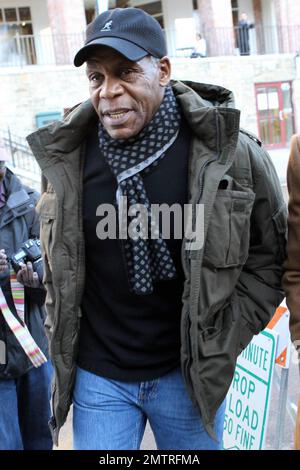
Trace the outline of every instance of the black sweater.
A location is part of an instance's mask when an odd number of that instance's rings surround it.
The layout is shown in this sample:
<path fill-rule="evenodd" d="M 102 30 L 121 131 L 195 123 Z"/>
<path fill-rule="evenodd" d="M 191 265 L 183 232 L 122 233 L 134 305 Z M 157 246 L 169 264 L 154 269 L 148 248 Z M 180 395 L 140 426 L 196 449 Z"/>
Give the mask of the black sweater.
<path fill-rule="evenodd" d="M 81 320 L 78 365 L 82 368 L 98 375 L 121 381 L 142 381 L 155 379 L 167 373 L 180 364 L 180 322 L 182 305 L 181 301 L 184 279 L 181 263 L 181 248 L 182 240 L 172 238 L 166 241 L 178 273 L 178 279 L 159 282 L 154 285 L 154 291 L 151 295 L 139 296 L 130 292 L 119 240 L 98 240 L 96 233 L 96 226 L 100 219 L 96 215 L 97 206 L 106 203 L 115 204 L 117 183 L 99 148 L 96 126 L 88 135 L 84 174 L 84 189 L 83 210 L 86 251 L 86 282 L 82 305 L 83 316 Z M 187 203 L 188 154 L 191 134 L 187 125 L 183 122 L 179 135 L 164 157 L 152 171 L 144 177 L 144 184 L 150 203 L 171 205 L 176 203 L 182 206 Z"/>

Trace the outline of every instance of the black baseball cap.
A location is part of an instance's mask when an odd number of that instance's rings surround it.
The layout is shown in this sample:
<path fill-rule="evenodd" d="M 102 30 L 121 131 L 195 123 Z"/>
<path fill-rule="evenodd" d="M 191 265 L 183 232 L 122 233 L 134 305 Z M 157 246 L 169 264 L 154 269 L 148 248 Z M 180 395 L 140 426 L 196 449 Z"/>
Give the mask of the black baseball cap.
<path fill-rule="evenodd" d="M 161 58 L 168 54 L 163 30 L 157 20 L 141 9 L 137 8 L 118 8 L 106 11 L 95 18 L 87 27 L 85 45 L 76 53 L 73 64 L 77 67 L 81 66 L 86 60 L 91 49 L 98 45 L 108 46 L 114 49 L 132 61 L 137 62 L 147 55 L 150 55 L 157 58 Z"/>

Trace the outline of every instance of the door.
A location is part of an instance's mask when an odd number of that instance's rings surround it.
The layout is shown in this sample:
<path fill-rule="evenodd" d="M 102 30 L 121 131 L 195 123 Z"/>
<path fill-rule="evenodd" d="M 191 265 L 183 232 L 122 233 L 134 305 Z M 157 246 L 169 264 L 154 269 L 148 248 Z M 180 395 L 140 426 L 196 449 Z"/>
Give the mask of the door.
<path fill-rule="evenodd" d="M 292 102 L 292 90 L 290 82 L 279 82 L 275 83 L 255 84 L 256 94 L 256 101 L 258 122 L 259 134 L 261 140 L 267 148 L 280 148 L 289 146 L 290 140 L 294 131 L 294 116 Z"/>

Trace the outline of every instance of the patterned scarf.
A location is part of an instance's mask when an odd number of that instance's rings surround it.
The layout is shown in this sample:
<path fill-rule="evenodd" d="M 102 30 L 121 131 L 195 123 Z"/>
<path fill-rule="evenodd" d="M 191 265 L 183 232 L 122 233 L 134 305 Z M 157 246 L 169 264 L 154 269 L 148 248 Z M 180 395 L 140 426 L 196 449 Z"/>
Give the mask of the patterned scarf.
<path fill-rule="evenodd" d="M 161 236 L 154 220 L 151 220 L 151 206 L 143 182 L 143 176 L 150 171 L 150 167 L 156 166 L 165 155 L 166 150 L 174 143 L 178 135 L 181 121 L 180 111 L 171 87 L 167 86 L 165 90 L 163 102 L 153 118 L 137 136 L 127 139 L 112 139 L 101 124 L 99 124 L 99 143 L 105 159 L 116 177 L 118 183 L 117 198 L 119 214 L 122 210 L 122 202 L 126 198 L 128 209 L 135 204 L 142 204 L 148 211 L 148 233 L 146 227 L 140 227 L 140 236 L 121 240 L 130 288 L 131 291 L 139 295 L 145 295 L 153 293 L 153 282 L 173 279 L 177 277 L 176 269 L 165 241 Z M 156 238 L 151 238 L 150 227 L 152 232 L 156 234 Z M 128 216 L 126 227 L 131 220 L 130 216 Z"/>

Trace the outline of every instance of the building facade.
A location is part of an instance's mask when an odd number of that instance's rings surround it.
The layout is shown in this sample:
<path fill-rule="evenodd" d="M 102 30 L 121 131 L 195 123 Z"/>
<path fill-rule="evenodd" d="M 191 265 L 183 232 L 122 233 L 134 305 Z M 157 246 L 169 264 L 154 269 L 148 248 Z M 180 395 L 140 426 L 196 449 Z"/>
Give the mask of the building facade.
<path fill-rule="evenodd" d="M 172 59 L 173 73 L 177 78 L 216 83 L 232 89 L 236 96 L 237 105 L 242 111 L 242 125 L 261 137 L 268 149 L 287 148 L 293 132 L 300 130 L 299 118 L 300 110 L 298 52 L 300 48 L 300 2 L 293 0 L 66 0 L 0 0 L 0 88 L 1 106 L 4 111 L 0 117 L 0 128 L 13 127 L 21 137 L 40 125 L 38 118 L 43 112 L 61 115 L 64 109 L 87 97 L 83 70 L 76 70 L 72 65 L 73 56 L 83 43 L 86 24 L 92 21 L 98 9 L 133 6 L 144 9 L 159 21 L 165 32 L 169 54 Z M 205 39 L 207 47 L 207 58 L 190 59 L 198 33 Z M 252 27 L 248 27 L 245 46 L 245 37 L 241 38 L 240 18 L 243 13 L 247 13 L 247 20 Z M 76 87 L 78 76 L 80 85 Z"/>

